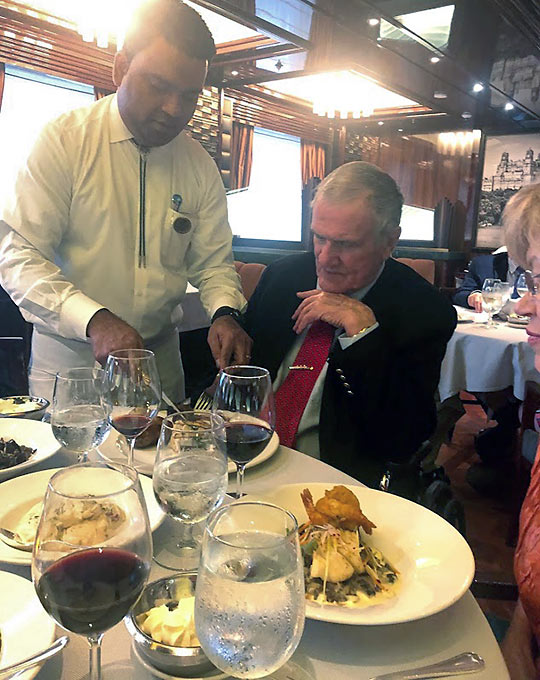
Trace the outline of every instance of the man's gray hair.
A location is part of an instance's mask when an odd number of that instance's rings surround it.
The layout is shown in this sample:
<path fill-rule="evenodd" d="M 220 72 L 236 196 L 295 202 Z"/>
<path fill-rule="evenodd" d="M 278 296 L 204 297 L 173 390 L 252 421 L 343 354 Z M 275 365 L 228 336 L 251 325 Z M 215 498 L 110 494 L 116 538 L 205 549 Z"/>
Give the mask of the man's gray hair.
<path fill-rule="evenodd" d="M 533 184 L 522 188 L 508 201 L 503 213 L 503 224 L 505 232 L 505 241 L 511 260 L 526 268 L 530 265 L 527 258 L 531 243 L 540 243 L 540 184 Z"/>
<path fill-rule="evenodd" d="M 377 223 L 377 232 L 382 238 L 399 227 L 403 203 L 403 197 L 399 188 L 391 176 L 373 164 L 360 161 L 354 161 L 342 165 L 329 174 L 318 187 L 313 201 L 313 205 L 322 200 L 334 204 L 347 204 L 360 199 L 366 199 L 371 207 Z"/>

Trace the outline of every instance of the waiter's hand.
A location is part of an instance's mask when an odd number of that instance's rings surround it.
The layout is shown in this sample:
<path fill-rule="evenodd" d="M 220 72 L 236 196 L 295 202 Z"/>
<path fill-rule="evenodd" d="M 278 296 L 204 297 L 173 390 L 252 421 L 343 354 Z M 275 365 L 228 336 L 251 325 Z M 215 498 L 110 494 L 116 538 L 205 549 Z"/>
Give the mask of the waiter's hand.
<path fill-rule="evenodd" d="M 249 364 L 251 357 L 252 340 L 236 321 L 230 316 L 221 316 L 213 322 L 209 329 L 208 338 L 208 342 L 217 367 L 221 369 L 234 364 Z"/>
<path fill-rule="evenodd" d="M 143 339 L 136 330 L 124 321 L 106 309 L 101 309 L 93 316 L 88 324 L 86 333 L 90 340 L 95 358 L 102 366 L 104 366 L 110 353 L 122 349 L 144 349 Z"/>
<path fill-rule="evenodd" d="M 338 328 L 343 328 L 347 336 L 352 336 L 376 323 L 375 315 L 369 307 L 361 302 L 342 294 L 328 293 L 317 289 L 308 291 L 298 292 L 297 296 L 303 299 L 291 318 L 295 320 L 294 331 L 298 334 L 302 333 L 307 326 L 317 320 L 322 320 Z"/>
<path fill-rule="evenodd" d="M 483 312 L 483 302 L 482 293 L 478 292 L 472 292 L 468 297 L 467 301 L 468 305 L 472 308 L 477 312 Z"/>

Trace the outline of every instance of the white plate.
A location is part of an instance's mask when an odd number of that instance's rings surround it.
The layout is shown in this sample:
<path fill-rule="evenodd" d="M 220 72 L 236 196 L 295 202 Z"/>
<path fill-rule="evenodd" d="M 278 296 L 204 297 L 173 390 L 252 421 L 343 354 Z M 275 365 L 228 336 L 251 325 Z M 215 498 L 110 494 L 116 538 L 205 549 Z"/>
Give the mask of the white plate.
<path fill-rule="evenodd" d="M 479 323 L 483 323 L 487 322 L 488 318 L 488 312 L 477 312 L 471 309 L 462 307 L 457 305 L 454 305 L 457 315 L 457 319 L 458 323 L 475 322 Z"/>
<path fill-rule="evenodd" d="M 2 501 L 0 512 L 0 526 L 14 529 L 14 515 L 18 518 L 34 504 L 44 497 L 49 479 L 59 468 L 45 470 L 17 477 L 0 484 L 0 497 Z M 153 532 L 160 525 L 165 516 L 155 499 L 152 486 L 152 480 L 145 477 L 140 477 L 141 485 L 148 510 L 150 525 Z M 0 562 L 31 565 L 32 552 L 27 552 L 10 547 L 0 539 Z"/>
<path fill-rule="evenodd" d="M 366 625 L 396 624 L 426 617 L 445 609 L 460 599 L 470 586 L 475 570 L 474 557 L 465 539 L 448 523 L 438 515 L 417 504 L 395 495 L 359 486 L 347 486 L 359 499 L 362 510 L 377 526 L 371 537 L 365 540 L 380 550 L 400 572 L 401 586 L 394 598 L 366 608 L 349 608 L 331 604 L 321 605 L 306 601 L 306 614 L 309 618 L 338 623 Z M 324 490 L 333 488 L 331 484 L 321 483 L 305 483 L 280 486 L 263 498 L 290 511 L 301 524 L 308 519 L 299 493 L 306 488 L 310 490 L 315 502 L 324 495 Z"/>
<path fill-rule="evenodd" d="M 55 624 L 43 608 L 36 594 L 32 582 L 19 576 L 6 572 L 0 571 L 0 627 L 1 639 L 0 660 L 0 670 L 46 648 L 53 642 L 55 635 Z M 35 677 L 41 666 L 37 665 L 16 678 L 20 680 L 30 680 Z"/>
<path fill-rule="evenodd" d="M 2 418 L 0 421 L 0 437 L 7 439 L 13 439 L 19 444 L 36 449 L 36 452 L 26 461 L 10 468 L 0 469 L 0 481 L 12 477 L 46 459 L 53 455 L 60 448 L 60 444 L 53 435 L 51 427 L 48 423 L 28 419 L 8 418 Z"/>
<path fill-rule="evenodd" d="M 112 431 L 109 436 L 105 441 L 97 450 L 100 456 L 105 460 L 115 462 L 126 463 L 127 443 L 123 435 L 116 435 Z M 141 474 L 151 476 L 153 471 L 154 460 L 156 455 L 156 447 L 152 446 L 144 449 L 134 449 L 134 465 L 137 471 Z M 250 468 L 258 465 L 264 462 L 276 453 L 279 446 L 279 438 L 276 432 L 274 432 L 263 452 L 247 463 L 246 468 Z M 228 470 L 229 474 L 233 473 L 237 470 L 234 462 L 228 461 Z"/>

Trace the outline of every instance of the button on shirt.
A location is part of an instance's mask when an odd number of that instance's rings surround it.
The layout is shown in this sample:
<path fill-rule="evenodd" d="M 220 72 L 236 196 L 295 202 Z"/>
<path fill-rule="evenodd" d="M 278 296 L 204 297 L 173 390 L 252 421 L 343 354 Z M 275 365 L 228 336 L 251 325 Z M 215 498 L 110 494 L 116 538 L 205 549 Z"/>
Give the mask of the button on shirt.
<path fill-rule="evenodd" d="M 298 427 L 295 445 L 296 449 L 315 458 L 320 459 L 320 452 L 318 431 L 321 405 L 324 385 L 328 367 L 327 361 L 323 367 L 314 386 Z M 273 385 L 275 393 L 285 379 L 289 371 L 289 367 L 294 364 L 295 359 L 307 333 L 307 328 L 299 335 L 282 361 Z M 336 328 L 337 339 L 343 351 L 364 337 L 380 326 L 377 322 L 354 336 L 347 336 L 341 329 Z M 361 301 L 377 281 L 384 268 L 384 264 L 371 284 L 350 294 L 349 297 Z"/>
<path fill-rule="evenodd" d="M 166 145 L 148 150 L 146 174 L 146 268 L 138 265 L 139 217 L 139 171 L 140 153 L 119 113 L 116 94 L 84 108 L 66 114 L 45 127 L 26 164 L 18 175 L 13 203 L 5 209 L 0 227 L 0 280 L 28 320 L 47 333 L 86 342 L 86 327 L 94 313 L 105 306 L 138 330 L 146 341 L 171 333 L 173 326 L 171 315 L 184 296 L 188 280 L 200 290 L 201 300 L 210 317 L 221 305 L 242 309 L 245 305 L 232 257 L 232 234 L 228 224 L 225 194 L 218 169 L 200 144 L 183 132 Z M 190 219 L 192 227 L 186 235 L 174 231 L 171 198 L 176 193 L 183 197 L 180 215 Z"/>

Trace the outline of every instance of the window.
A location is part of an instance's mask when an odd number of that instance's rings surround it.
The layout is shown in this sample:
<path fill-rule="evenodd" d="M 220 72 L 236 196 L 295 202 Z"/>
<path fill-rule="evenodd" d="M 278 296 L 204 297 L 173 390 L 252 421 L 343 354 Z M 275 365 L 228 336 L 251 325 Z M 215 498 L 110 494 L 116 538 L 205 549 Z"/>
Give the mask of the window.
<path fill-rule="evenodd" d="M 2 149 L 2 163 L 0 163 L 0 210 L 2 209 L 10 191 L 18 168 L 25 160 L 39 132 L 46 122 L 69 110 L 91 103 L 95 99 L 92 87 L 13 66 L 7 65 L 0 119 L 0 149 Z"/>
<path fill-rule="evenodd" d="M 249 188 L 228 194 L 229 221 L 234 235 L 239 239 L 251 239 L 297 243 L 302 242 L 302 194 L 300 138 L 256 128 L 254 132 L 251 178 Z"/>
<path fill-rule="evenodd" d="M 401 231 L 400 241 L 413 241 L 417 240 L 424 241 L 433 241 L 435 237 L 434 218 L 435 210 L 408 205 L 403 206 L 400 225 Z"/>

